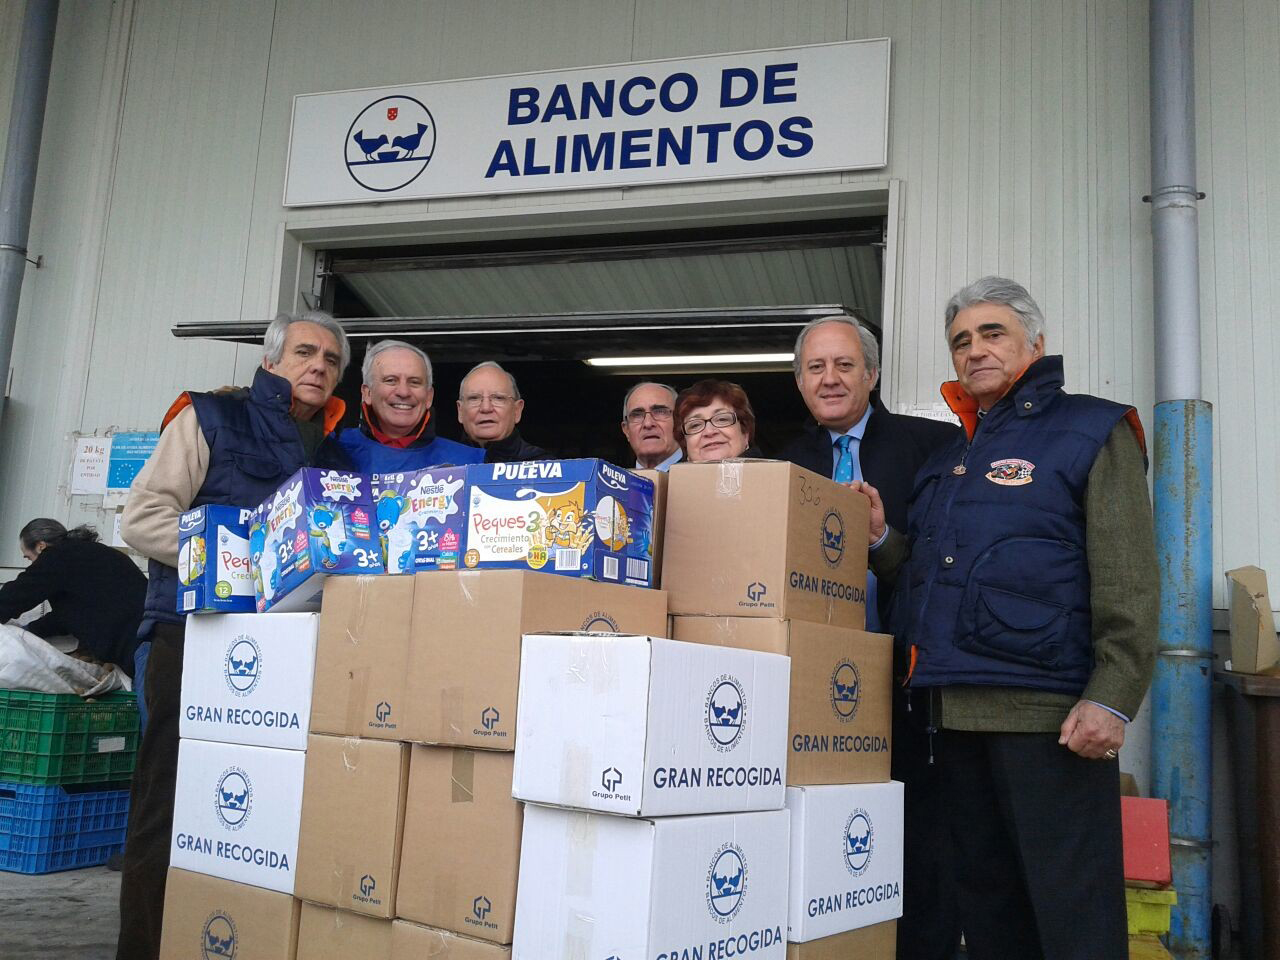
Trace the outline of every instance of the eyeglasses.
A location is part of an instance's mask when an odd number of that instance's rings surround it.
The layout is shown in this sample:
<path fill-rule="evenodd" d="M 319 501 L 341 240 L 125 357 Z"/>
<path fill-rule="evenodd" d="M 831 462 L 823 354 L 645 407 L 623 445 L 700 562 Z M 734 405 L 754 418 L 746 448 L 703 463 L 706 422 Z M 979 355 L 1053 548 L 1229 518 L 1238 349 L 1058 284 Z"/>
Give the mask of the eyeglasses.
<path fill-rule="evenodd" d="M 516 397 L 506 394 L 469 394 L 460 398 L 460 402 L 465 406 L 472 409 L 480 408 L 486 401 L 495 408 L 505 408 L 514 402 Z"/>
<path fill-rule="evenodd" d="M 692 435 L 702 432 L 709 423 L 718 428 L 726 428 L 738 422 L 738 417 L 736 413 L 731 411 L 724 411 L 707 418 L 694 417 L 687 420 L 682 424 L 683 431 L 686 436 Z"/>
<path fill-rule="evenodd" d="M 635 426 L 641 425 L 647 416 L 651 416 L 654 421 L 664 421 L 671 420 L 673 416 L 673 411 L 670 407 L 662 405 L 656 405 L 649 408 L 637 408 L 630 411 L 626 414 L 626 420 L 630 425 Z"/>

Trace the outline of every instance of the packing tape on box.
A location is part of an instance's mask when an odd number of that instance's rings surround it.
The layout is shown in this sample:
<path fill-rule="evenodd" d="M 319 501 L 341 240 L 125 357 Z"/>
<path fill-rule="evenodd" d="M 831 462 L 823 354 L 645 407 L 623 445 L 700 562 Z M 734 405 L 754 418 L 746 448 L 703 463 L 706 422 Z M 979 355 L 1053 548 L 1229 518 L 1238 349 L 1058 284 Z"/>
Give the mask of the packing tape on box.
<path fill-rule="evenodd" d="M 343 740 L 342 757 L 345 769 L 349 772 L 354 772 L 358 766 L 358 754 L 360 750 L 360 739 L 355 737 L 345 737 Z"/>
<path fill-rule="evenodd" d="M 722 461 L 719 465 L 719 470 L 716 489 L 716 496 L 723 498 L 737 498 L 741 496 L 743 465 L 740 461 Z"/>
<path fill-rule="evenodd" d="M 371 679 L 368 667 L 357 666 L 351 670 L 345 717 L 344 732 L 360 731 Z M 351 647 L 360 649 L 369 604 L 369 595 L 373 577 L 368 575 L 360 575 L 355 578 L 358 597 L 352 617 L 346 622 L 344 632 Z"/>
<path fill-rule="evenodd" d="M 473 751 L 462 749 L 454 749 L 452 758 L 451 785 L 452 790 L 451 803 L 469 803 L 474 801 L 474 775 L 475 755 Z"/>
<path fill-rule="evenodd" d="M 561 766 L 561 796 L 578 796 L 589 793 L 591 786 L 595 781 L 593 774 L 592 753 L 590 746 L 566 744 L 563 751 L 563 758 Z"/>

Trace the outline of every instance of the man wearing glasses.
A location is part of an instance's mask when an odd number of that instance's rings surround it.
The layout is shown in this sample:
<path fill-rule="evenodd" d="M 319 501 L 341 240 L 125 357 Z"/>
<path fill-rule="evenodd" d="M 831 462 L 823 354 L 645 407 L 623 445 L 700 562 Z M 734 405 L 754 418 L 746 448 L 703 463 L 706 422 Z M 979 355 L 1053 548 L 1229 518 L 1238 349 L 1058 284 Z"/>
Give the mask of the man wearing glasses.
<path fill-rule="evenodd" d="M 495 361 L 485 361 L 476 365 L 462 380 L 457 407 L 459 421 L 469 439 L 485 451 L 484 463 L 512 462 L 530 460 L 553 459 L 553 455 L 544 449 L 529 443 L 522 438 L 517 428 L 525 406 L 514 377 Z"/>
<path fill-rule="evenodd" d="M 663 473 L 682 459 L 682 452 L 675 438 L 673 412 L 678 391 L 668 385 L 652 382 L 642 382 L 632 386 L 624 398 L 621 428 L 636 458 L 635 469 L 654 469 Z"/>

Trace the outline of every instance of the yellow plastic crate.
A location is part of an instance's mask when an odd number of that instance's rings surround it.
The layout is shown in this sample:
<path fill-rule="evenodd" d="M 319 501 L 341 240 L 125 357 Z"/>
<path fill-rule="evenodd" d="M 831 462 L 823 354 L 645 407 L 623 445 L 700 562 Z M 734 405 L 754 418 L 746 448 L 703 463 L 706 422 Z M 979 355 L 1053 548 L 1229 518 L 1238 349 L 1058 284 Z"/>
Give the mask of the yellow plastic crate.
<path fill-rule="evenodd" d="M 1171 908 L 1177 901 L 1176 890 L 1157 890 L 1125 887 L 1129 934 L 1163 934 L 1169 932 L 1171 921 Z"/>
<path fill-rule="evenodd" d="M 1155 935 L 1144 934 L 1129 936 L 1129 960 L 1172 960 L 1171 955 Z"/>

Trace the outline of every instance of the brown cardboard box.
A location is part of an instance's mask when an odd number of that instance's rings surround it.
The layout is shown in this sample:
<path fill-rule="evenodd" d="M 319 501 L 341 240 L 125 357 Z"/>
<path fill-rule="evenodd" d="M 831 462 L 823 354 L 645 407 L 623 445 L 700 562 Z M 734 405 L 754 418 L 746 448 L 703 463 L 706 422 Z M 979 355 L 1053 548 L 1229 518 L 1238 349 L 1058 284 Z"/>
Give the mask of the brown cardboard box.
<path fill-rule="evenodd" d="M 1231 669 L 1238 672 L 1257 673 L 1267 670 L 1280 662 L 1280 640 L 1277 636 L 1265 571 L 1255 566 L 1246 566 L 1226 572 L 1229 592 L 1230 615 Z"/>
<path fill-rule="evenodd" d="M 653 585 L 656 589 L 661 587 L 661 574 L 663 555 L 663 545 L 665 522 L 665 508 L 667 496 L 668 472 L 646 469 L 639 469 L 632 471 L 651 480 L 654 485 L 653 513 L 651 523 L 652 568 L 654 572 Z"/>
<path fill-rule="evenodd" d="M 728 461 L 708 464 L 678 463 L 669 470 L 662 580 L 668 592 L 670 613 L 807 620 L 859 629 L 864 627 L 869 506 L 867 497 L 790 463 L 765 461 Z"/>
<path fill-rule="evenodd" d="M 409 741 L 508 751 L 514 749 L 521 635 L 534 632 L 593 631 L 662 636 L 667 632 L 665 592 L 534 572 L 490 570 L 424 573 L 414 577 L 416 584 L 407 695 L 410 706 L 400 736 Z"/>
<path fill-rule="evenodd" d="M 787 655 L 791 657 L 787 782 L 792 785 L 880 782 L 890 780 L 891 734 L 892 637 L 805 621 L 673 616 L 672 639 L 722 645 Z"/>
<path fill-rule="evenodd" d="M 171 867 L 168 873 L 165 896 L 163 928 L 160 955 L 161 960 L 190 960 L 210 956 L 233 956 L 238 960 L 295 960 L 299 920 L 299 901 L 285 894 Z"/>
<path fill-rule="evenodd" d="M 397 920 L 393 923 L 391 960 L 510 960 L 512 950 L 510 946 L 497 944 L 458 935 L 452 932 L 435 929 L 402 920 Z"/>
<path fill-rule="evenodd" d="M 311 715 L 312 732 L 390 740 L 401 739 L 399 727 L 404 713 L 405 690 L 415 578 L 398 576 L 339 576 L 325 580 L 317 644 Z"/>
<path fill-rule="evenodd" d="M 805 943 L 787 943 L 786 960 L 860 960 L 896 960 L 896 920 L 891 920 Z"/>
<path fill-rule="evenodd" d="M 308 902 L 302 904 L 298 941 L 298 960 L 390 960 L 393 922 L 388 919 L 379 919 Z"/>
<path fill-rule="evenodd" d="M 416 745 L 412 749 L 402 857 L 396 909 L 396 916 L 505 945 L 512 942 L 523 808 L 512 796 L 513 753 Z"/>
<path fill-rule="evenodd" d="M 299 898 L 377 917 L 393 917 L 408 778 L 409 747 L 404 744 L 314 735 L 309 737 L 299 838 L 295 892 Z"/>

